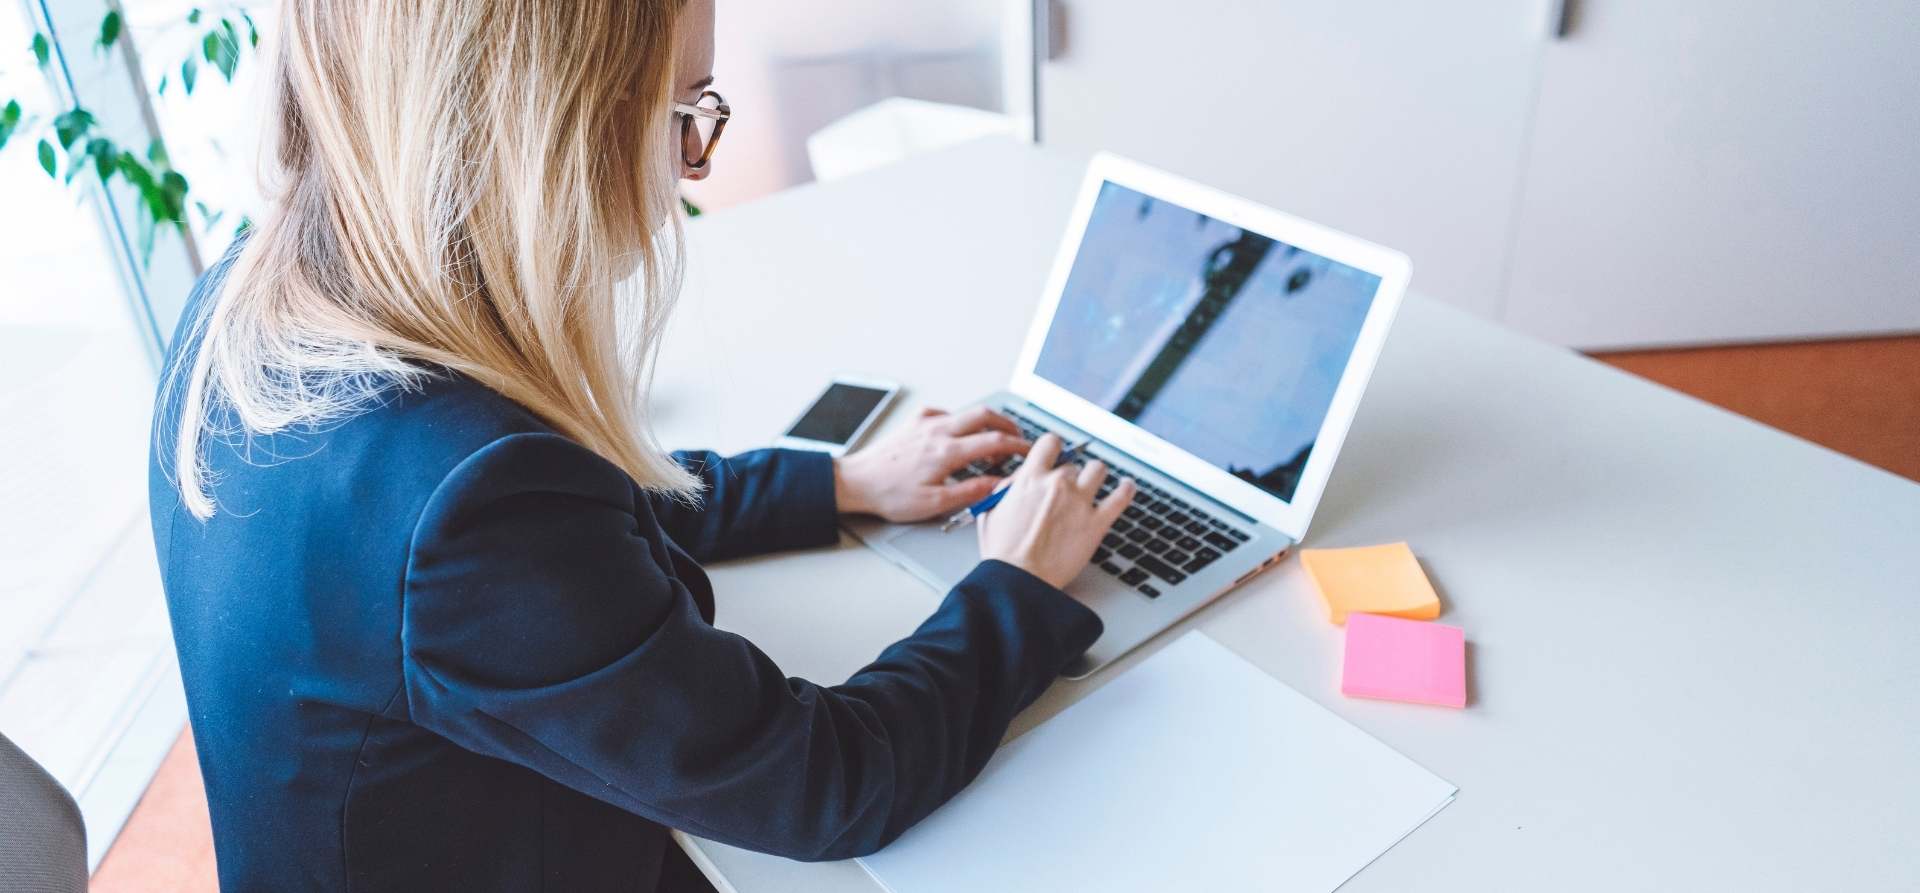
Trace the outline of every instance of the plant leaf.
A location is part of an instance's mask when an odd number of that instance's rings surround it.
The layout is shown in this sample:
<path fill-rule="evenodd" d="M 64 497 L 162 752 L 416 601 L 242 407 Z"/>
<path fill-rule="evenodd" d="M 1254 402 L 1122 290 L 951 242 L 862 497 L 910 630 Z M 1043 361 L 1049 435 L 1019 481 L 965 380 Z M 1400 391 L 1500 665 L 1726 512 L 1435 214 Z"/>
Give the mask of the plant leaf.
<path fill-rule="evenodd" d="M 183 88 L 188 95 L 192 94 L 197 80 L 198 70 L 198 61 L 190 56 L 182 63 L 180 71 Z"/>
<path fill-rule="evenodd" d="M 109 10 L 101 20 L 100 32 L 97 43 L 101 49 L 111 48 L 121 35 L 123 25 L 122 14 L 117 10 Z"/>
<path fill-rule="evenodd" d="M 21 117 L 21 108 L 16 100 L 10 99 L 4 108 L 0 108 L 0 149 L 4 147 L 17 127 Z"/>
<path fill-rule="evenodd" d="M 187 14 L 186 21 L 190 24 L 198 24 L 201 19 L 202 13 L 201 9 L 197 8 L 192 8 Z"/>
<path fill-rule="evenodd" d="M 239 54 L 239 42 L 231 21 L 223 18 L 220 22 L 220 30 L 209 33 L 207 39 L 211 44 L 210 54 L 207 58 L 216 66 L 226 81 L 231 82 L 237 65 Z"/>
<path fill-rule="evenodd" d="M 170 84 L 169 75 L 163 72 L 157 86 L 156 91 L 156 95 L 164 97 Z"/>
<path fill-rule="evenodd" d="M 149 146 L 147 154 L 148 160 L 157 165 L 170 165 L 170 157 L 161 139 L 154 139 Z"/>
<path fill-rule="evenodd" d="M 113 143 L 105 138 L 95 137 L 88 142 L 85 153 L 92 158 L 97 175 L 104 184 L 110 179 L 114 171 L 115 158 L 117 151 Z"/>
<path fill-rule="evenodd" d="M 217 225 L 224 217 L 226 211 L 217 211 L 212 209 L 203 201 L 195 200 L 194 204 L 203 220 L 203 224 L 208 230 Z"/>
<path fill-rule="evenodd" d="M 55 176 L 56 168 L 55 154 L 52 145 L 44 138 L 38 141 L 37 154 L 39 163 L 49 177 Z"/>
<path fill-rule="evenodd" d="M 63 149 L 70 149 L 74 143 L 90 129 L 94 122 L 93 116 L 85 109 L 76 107 L 56 117 L 53 123 L 59 143 Z"/>
<path fill-rule="evenodd" d="M 32 40 L 31 46 L 38 66 L 43 68 L 47 66 L 50 58 L 51 45 L 45 33 L 36 33 Z"/>
<path fill-rule="evenodd" d="M 152 218 L 148 216 L 140 216 L 139 233 L 143 268 L 150 267 L 152 252 L 154 245 L 156 227 Z"/>
<path fill-rule="evenodd" d="M 166 207 L 166 197 L 163 191 L 149 179 L 140 189 L 144 206 L 147 212 L 146 217 L 156 222 L 165 219 Z"/>
<path fill-rule="evenodd" d="M 115 158 L 116 166 L 128 183 L 143 194 L 153 189 L 154 182 L 150 172 L 132 152 L 122 151 Z"/>
<path fill-rule="evenodd" d="M 248 32 L 248 40 L 249 46 L 257 47 L 259 42 L 260 36 L 256 23 L 244 9 L 239 12 L 247 26 Z"/>

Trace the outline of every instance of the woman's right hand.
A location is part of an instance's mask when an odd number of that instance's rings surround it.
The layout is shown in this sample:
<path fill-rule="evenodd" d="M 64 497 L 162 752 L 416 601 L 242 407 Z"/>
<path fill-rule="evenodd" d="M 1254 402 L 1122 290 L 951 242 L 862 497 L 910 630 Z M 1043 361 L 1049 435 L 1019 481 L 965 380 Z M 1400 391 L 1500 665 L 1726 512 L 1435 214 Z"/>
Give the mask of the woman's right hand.
<path fill-rule="evenodd" d="M 1054 467 L 1064 445 L 1058 437 L 1047 433 L 1035 442 L 1022 465 L 1007 480 L 1011 489 L 993 509 L 979 517 L 979 541 L 982 558 L 1001 560 L 1024 570 L 1061 589 L 1087 565 L 1098 544 L 1135 495 L 1135 483 L 1125 479 L 1104 500 L 1094 501 L 1108 472 L 1104 463 L 1090 459 L 1083 468 L 1070 463 Z"/>

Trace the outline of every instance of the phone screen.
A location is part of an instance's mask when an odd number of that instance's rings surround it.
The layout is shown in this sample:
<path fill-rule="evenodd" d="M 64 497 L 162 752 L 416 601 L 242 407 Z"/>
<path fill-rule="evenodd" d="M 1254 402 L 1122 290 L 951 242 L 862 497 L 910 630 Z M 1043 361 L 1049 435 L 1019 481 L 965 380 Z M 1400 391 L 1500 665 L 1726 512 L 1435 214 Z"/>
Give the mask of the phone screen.
<path fill-rule="evenodd" d="M 863 387 L 837 382 L 830 386 L 805 414 L 799 419 L 786 434 L 790 437 L 835 444 L 845 444 L 850 440 L 870 414 L 889 395 L 887 390 Z"/>

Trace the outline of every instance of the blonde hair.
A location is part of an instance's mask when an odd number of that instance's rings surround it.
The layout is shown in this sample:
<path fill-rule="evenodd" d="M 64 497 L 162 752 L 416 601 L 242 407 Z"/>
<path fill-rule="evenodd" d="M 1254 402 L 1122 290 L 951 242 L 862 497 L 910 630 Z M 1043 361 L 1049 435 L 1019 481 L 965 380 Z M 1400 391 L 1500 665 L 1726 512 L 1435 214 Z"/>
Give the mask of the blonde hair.
<path fill-rule="evenodd" d="M 698 482 L 658 447 L 644 423 L 644 395 L 656 344 L 680 285 L 679 137 L 669 118 L 679 0 L 291 0 L 283 4 L 274 70 L 275 172 L 270 210 L 253 230 L 211 306 L 184 336 L 199 347 L 175 372 L 185 377 L 170 456 L 185 506 L 203 520 L 216 509 L 204 455 L 208 436 L 269 434 L 341 421 L 369 408 L 394 388 L 416 388 L 435 366 L 458 372 L 507 397 L 654 490 L 692 495 Z"/>

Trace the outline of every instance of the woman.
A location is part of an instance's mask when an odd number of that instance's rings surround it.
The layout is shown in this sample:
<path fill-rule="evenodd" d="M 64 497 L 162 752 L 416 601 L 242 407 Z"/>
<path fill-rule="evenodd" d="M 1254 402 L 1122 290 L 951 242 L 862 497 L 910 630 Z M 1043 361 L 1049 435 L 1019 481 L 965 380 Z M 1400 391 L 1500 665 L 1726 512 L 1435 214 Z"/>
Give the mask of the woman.
<path fill-rule="evenodd" d="M 677 177 L 705 177 L 712 145 L 690 119 L 711 116 L 712 0 L 322 0 L 284 4 L 276 69 L 277 196 L 251 236 L 199 286 L 177 336 L 159 404 L 151 495 L 155 533 L 227 890 L 631 890 L 704 888 L 667 828 L 798 859 L 835 859 L 875 851 L 934 809 L 980 771 L 1013 717 L 1100 633 L 1096 616 L 1061 592 L 1132 494 L 1128 484 L 1096 506 L 1101 466 L 1053 468 L 1057 440 L 1026 444 L 1007 421 L 989 413 L 925 414 L 896 436 L 843 460 L 787 451 L 666 456 L 650 443 L 635 396 L 676 288 Z M 750 643 L 712 627 L 713 594 L 698 561 L 835 543 L 837 512 L 926 519 L 982 497 L 995 481 L 945 482 L 964 463 L 1030 450 L 1011 493 L 980 527 L 981 562 L 918 630 L 841 686 L 789 679 Z"/>

